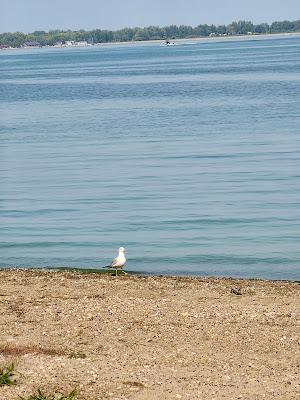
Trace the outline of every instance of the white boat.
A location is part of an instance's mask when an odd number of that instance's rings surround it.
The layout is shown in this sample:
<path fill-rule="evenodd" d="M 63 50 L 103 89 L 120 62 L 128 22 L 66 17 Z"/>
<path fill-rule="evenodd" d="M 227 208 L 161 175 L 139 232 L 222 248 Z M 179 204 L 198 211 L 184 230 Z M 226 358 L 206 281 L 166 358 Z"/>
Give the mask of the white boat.
<path fill-rule="evenodd" d="M 160 45 L 163 46 L 174 46 L 177 45 L 173 42 L 168 41 L 170 40 L 166 40 L 165 42 Z"/>

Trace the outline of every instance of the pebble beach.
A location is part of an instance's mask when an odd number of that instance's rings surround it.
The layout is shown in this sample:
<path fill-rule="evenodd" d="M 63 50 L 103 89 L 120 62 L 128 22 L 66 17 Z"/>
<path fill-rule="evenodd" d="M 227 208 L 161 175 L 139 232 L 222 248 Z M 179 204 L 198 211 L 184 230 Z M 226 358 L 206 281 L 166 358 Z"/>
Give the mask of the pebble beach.
<path fill-rule="evenodd" d="M 275 281 L 128 275 L 116 277 L 102 274 L 13 269 L 0 271 L 0 366 L 13 362 L 16 370 L 16 385 L 0 387 L 0 400 L 16 400 L 20 396 L 28 396 L 41 389 L 48 393 L 66 393 L 77 388 L 78 399 L 94 400 L 111 399 L 115 400 L 180 399 L 235 399 L 252 400 L 256 399 L 297 400 L 300 395 L 300 343 L 299 339 L 300 313 L 300 287 L 298 282 Z"/>

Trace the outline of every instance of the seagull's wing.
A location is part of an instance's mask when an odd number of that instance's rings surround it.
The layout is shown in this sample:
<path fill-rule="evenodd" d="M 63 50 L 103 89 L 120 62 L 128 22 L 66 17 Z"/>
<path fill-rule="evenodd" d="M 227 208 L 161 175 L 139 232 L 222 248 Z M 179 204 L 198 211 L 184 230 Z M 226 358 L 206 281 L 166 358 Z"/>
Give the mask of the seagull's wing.
<path fill-rule="evenodd" d="M 116 265 L 117 263 L 118 265 L 118 257 L 117 257 L 115 258 L 114 258 L 110 265 L 110 267 L 115 267 Z"/>

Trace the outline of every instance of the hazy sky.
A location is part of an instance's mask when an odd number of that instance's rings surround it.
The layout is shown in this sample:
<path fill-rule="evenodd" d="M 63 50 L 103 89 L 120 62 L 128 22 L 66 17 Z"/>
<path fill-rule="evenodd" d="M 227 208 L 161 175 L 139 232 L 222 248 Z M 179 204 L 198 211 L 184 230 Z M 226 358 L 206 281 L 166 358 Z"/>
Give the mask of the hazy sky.
<path fill-rule="evenodd" d="M 83 0 L 0 0 L 0 32 L 17 31 L 30 32 L 36 30 L 63 29 L 91 29 L 95 28 L 106 29 L 116 29 L 128 26 L 132 27 L 137 26 L 182 24 L 195 26 L 202 23 L 215 24 L 227 24 L 234 20 L 244 19 L 251 20 L 256 23 L 287 19 L 291 20 L 300 19 L 300 0 Z"/>

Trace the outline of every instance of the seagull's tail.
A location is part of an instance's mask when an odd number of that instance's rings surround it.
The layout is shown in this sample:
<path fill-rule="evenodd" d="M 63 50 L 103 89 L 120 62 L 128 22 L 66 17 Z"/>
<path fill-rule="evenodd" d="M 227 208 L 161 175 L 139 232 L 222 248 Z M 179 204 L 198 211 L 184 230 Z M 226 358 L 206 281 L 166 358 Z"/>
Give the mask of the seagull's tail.
<path fill-rule="evenodd" d="M 109 266 L 105 266 L 101 268 L 104 269 L 111 268 L 110 264 Z"/>

